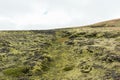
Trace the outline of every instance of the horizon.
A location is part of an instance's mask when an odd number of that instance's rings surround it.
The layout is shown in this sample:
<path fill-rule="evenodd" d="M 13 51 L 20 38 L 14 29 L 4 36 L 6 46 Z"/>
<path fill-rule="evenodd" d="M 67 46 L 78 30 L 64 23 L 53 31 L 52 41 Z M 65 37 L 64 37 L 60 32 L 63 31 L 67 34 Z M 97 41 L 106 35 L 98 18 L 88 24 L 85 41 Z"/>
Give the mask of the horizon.
<path fill-rule="evenodd" d="M 21 29 L 4 29 L 4 30 L 0 30 L 0 31 L 30 31 L 33 30 L 34 31 L 34 30 L 43 30 L 44 31 L 44 30 L 57 30 L 58 29 L 78 28 L 78 27 L 85 27 L 85 26 L 90 26 L 90 25 L 98 24 L 98 23 L 102 23 L 103 22 L 113 21 L 113 20 L 120 20 L 120 18 L 116 18 L 117 19 L 103 20 L 104 21 L 96 22 L 97 23 L 87 24 L 87 25 L 82 25 L 80 26 L 78 25 L 78 26 L 63 26 L 63 27 L 56 27 L 56 28 L 47 28 L 47 29 L 32 29 L 32 28 L 29 28 L 29 29 L 22 29 L 22 28 Z M 23 27 L 21 26 L 21 27 Z M 37 25 L 38 26 L 38 25 Z M 39 27 L 38 28 L 39 28 Z"/>

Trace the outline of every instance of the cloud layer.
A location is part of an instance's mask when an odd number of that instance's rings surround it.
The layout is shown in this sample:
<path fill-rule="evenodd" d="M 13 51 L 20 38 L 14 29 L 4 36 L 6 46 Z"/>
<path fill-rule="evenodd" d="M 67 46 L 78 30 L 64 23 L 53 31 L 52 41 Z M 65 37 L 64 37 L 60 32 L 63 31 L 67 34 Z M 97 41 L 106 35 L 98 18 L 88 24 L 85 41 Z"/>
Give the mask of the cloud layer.
<path fill-rule="evenodd" d="M 0 0 L 0 28 L 1 30 L 20 29 L 46 29 L 59 28 L 67 26 L 78 26 L 90 24 L 97 22 L 111 19 L 120 17 L 120 8 L 119 10 L 120 4 L 120 0 Z"/>

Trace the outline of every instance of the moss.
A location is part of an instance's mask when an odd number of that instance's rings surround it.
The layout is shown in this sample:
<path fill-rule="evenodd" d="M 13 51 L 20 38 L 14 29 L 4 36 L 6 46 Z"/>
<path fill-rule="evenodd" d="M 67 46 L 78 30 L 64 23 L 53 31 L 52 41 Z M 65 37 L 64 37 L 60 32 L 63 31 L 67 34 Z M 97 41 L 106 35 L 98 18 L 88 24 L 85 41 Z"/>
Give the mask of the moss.
<path fill-rule="evenodd" d="M 68 71 L 73 70 L 74 66 L 75 65 L 66 65 L 63 69 L 64 71 Z"/>
<path fill-rule="evenodd" d="M 87 38 L 96 38 L 97 36 L 97 32 L 91 32 L 89 33 L 88 33 L 84 36 Z"/>
<path fill-rule="evenodd" d="M 120 32 L 104 32 L 104 37 L 107 38 L 115 38 L 120 36 Z"/>
<path fill-rule="evenodd" d="M 24 76 L 28 73 L 29 73 L 29 68 L 27 67 L 17 67 L 15 68 L 10 68 L 3 70 L 4 75 L 9 76 L 15 77 Z"/>
<path fill-rule="evenodd" d="M 93 65 L 89 63 L 87 62 L 89 61 L 81 61 L 79 65 L 78 66 L 78 67 L 82 73 L 88 73 L 92 71 L 92 69 Z"/>
<path fill-rule="evenodd" d="M 83 73 L 89 73 L 92 69 L 93 68 L 89 65 L 86 65 L 82 66 L 80 71 Z"/>
<path fill-rule="evenodd" d="M 115 80 L 119 79 L 119 73 L 120 69 L 119 68 L 120 56 L 119 42 L 120 30 L 116 23 L 114 27 L 106 27 L 110 25 L 107 24 L 105 25 L 97 25 L 90 27 L 90 26 L 78 28 L 65 29 L 51 30 L 47 30 L 41 31 L 37 30 L 33 31 L 4 31 L 0 32 L 0 79 L 9 80 L 60 80 L 64 79 L 69 80 L 80 80 L 78 79 L 85 80 L 106 80 L 107 78 Z M 16 66 L 21 66 L 19 67 Z M 25 66 L 30 66 L 28 67 Z M 117 75 L 115 76 L 112 75 Z"/>

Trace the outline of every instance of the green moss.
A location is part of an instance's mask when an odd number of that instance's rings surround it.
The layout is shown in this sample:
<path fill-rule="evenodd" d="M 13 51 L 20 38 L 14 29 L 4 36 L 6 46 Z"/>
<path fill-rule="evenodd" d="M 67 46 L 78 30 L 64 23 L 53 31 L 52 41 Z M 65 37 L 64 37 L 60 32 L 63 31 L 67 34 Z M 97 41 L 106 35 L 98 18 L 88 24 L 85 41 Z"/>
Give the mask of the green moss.
<path fill-rule="evenodd" d="M 99 25 L 82 27 L 80 28 L 61 29 L 55 30 L 49 30 L 41 31 L 37 30 L 33 31 L 4 31 L 0 32 L 0 79 L 7 80 L 80 80 L 78 79 L 85 80 L 105 80 L 110 77 L 110 79 L 117 80 L 118 77 L 119 79 L 120 64 L 119 66 L 120 58 L 120 47 L 119 42 L 120 30 L 116 23 L 114 27 L 110 24 L 100 25 L 102 24 Z M 111 26 L 112 27 L 107 27 L 107 26 Z M 19 66 L 21 67 L 16 67 Z M 30 67 L 25 67 L 28 66 Z"/>
<path fill-rule="evenodd" d="M 9 76 L 15 77 L 24 76 L 28 73 L 29 73 L 29 68 L 27 67 L 19 67 L 15 68 L 9 68 L 2 71 L 4 74 L 4 75 Z"/>
<path fill-rule="evenodd" d="M 72 65 L 67 65 L 62 69 L 65 71 L 69 71 L 73 69 L 75 67 Z"/>

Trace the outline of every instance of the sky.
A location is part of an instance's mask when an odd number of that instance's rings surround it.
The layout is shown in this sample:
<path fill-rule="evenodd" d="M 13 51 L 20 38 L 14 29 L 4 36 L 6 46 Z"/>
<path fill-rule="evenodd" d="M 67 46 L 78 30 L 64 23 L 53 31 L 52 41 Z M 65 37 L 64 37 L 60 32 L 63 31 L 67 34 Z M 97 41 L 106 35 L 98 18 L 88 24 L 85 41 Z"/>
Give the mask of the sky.
<path fill-rule="evenodd" d="M 58 28 L 73 27 L 87 25 L 107 20 L 113 19 L 120 18 L 120 0 L 0 0 L 0 30 L 36 30 L 53 29 Z"/>

